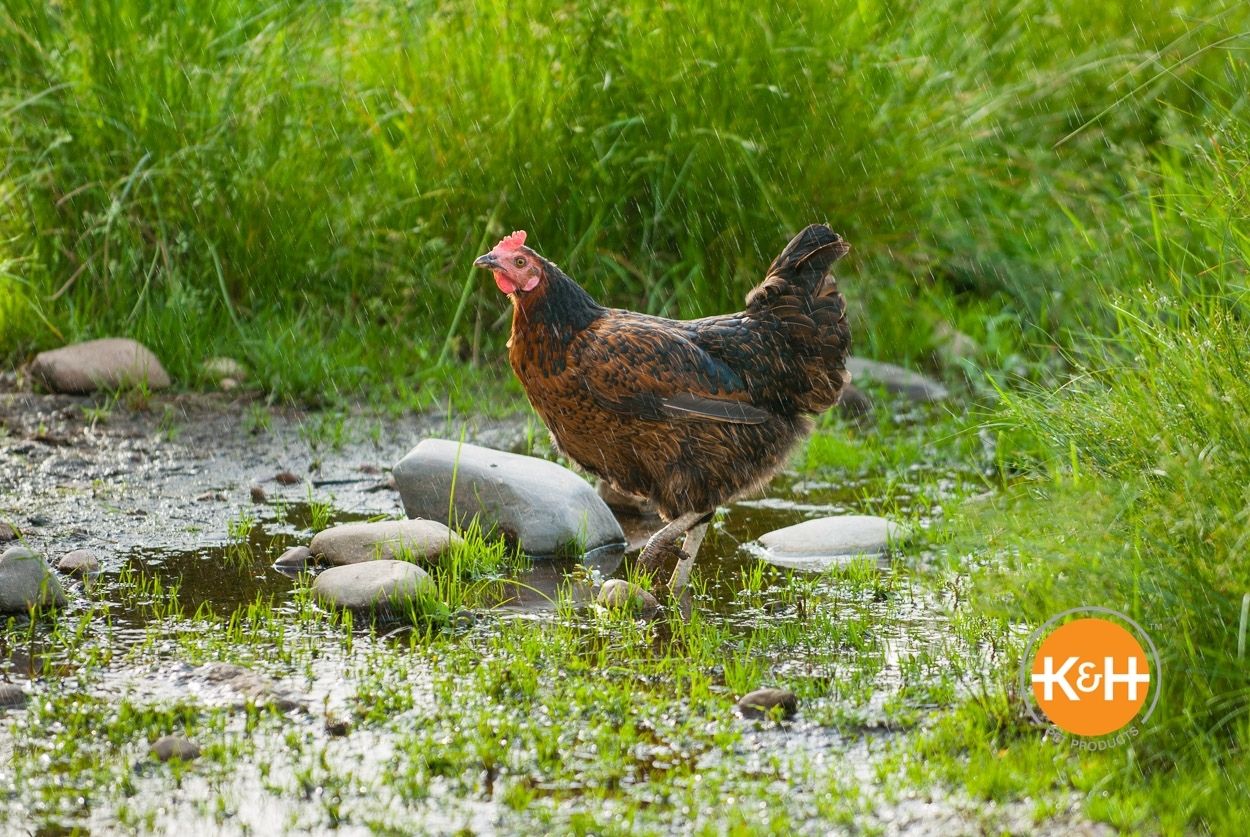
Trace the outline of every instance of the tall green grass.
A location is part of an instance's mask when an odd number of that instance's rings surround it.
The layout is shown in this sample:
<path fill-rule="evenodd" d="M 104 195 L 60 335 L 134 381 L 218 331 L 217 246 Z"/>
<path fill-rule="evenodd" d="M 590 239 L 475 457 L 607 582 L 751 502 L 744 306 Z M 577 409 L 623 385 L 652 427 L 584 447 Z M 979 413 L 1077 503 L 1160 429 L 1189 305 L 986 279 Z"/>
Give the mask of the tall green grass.
<path fill-rule="evenodd" d="M 976 549 L 995 557 L 981 580 L 978 602 L 1005 619 L 1035 624 L 1070 607 L 1093 604 L 1121 609 L 1145 625 L 1162 653 L 1161 705 L 1131 745 L 1096 756 L 1077 756 L 1071 776 L 1084 772 L 1091 812 L 1130 828 L 1243 832 L 1250 732 L 1250 564 L 1250 306 L 1250 117 L 1243 97 L 1212 126 L 1204 146 L 1161 153 L 1158 187 L 1132 211 L 1137 237 L 1148 244 L 1123 266 L 1131 275 L 1108 278 L 1128 291 L 1108 290 L 1104 304 L 1115 323 L 1112 332 L 1089 336 L 1075 356 L 1079 373 L 1057 392 L 1006 394 L 998 425 L 1015 444 L 1015 460 L 1033 474 L 1003 508 L 974 513 Z M 990 714 L 991 751 L 1011 743 L 994 761 L 1011 752 L 1055 778 L 1055 747 L 1046 755 L 1032 746 L 1038 737 Z"/>
<path fill-rule="evenodd" d="M 1070 214 L 1089 224 L 1107 223 L 1122 195 L 1143 188 L 1139 163 L 1166 138 L 1190 136 L 1212 98 L 1228 87 L 1223 39 L 1246 27 L 1241 3 L 1181 0 L 1163 14 L 1145 0 L 1108 4 L 1055 0 L 979 4 L 778 0 L 774 4 L 497 2 L 309 3 L 251 0 L 64 3 L 0 2 L 0 292 L 0 353 L 12 359 L 68 339 L 122 331 L 150 342 L 183 380 L 206 354 L 228 352 L 249 359 L 275 394 L 324 397 L 382 386 L 402 396 L 418 392 L 430 369 L 451 357 L 485 359 L 500 343 L 501 300 L 467 266 L 480 247 L 508 228 L 526 227 L 536 245 L 610 302 L 683 317 L 733 308 L 791 231 L 814 219 L 829 219 L 859 247 L 845 272 L 847 292 L 867 309 L 859 329 L 861 349 L 884 356 L 921 355 L 938 319 L 954 319 L 992 348 L 995 363 L 1046 356 L 983 325 L 990 310 L 1040 328 L 1024 342 L 1045 344 L 1089 298 L 1088 289 L 1056 255 Z"/>

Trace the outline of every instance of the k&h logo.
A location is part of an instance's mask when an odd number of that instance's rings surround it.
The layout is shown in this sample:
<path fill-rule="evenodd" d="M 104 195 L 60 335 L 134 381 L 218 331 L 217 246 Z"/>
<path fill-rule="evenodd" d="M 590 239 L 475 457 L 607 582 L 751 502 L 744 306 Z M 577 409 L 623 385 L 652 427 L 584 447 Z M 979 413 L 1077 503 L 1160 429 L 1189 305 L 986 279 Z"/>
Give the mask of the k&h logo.
<path fill-rule="evenodd" d="M 1119 612 L 1099 607 L 1080 607 L 1056 615 L 1031 635 L 1020 666 L 1021 694 L 1032 692 L 1034 700 L 1028 704 L 1030 713 L 1040 722 L 1037 709 L 1059 729 L 1076 736 L 1092 737 L 1112 734 L 1129 725 L 1141 712 L 1149 696 L 1150 702 L 1140 720 L 1147 720 L 1157 704 L 1161 685 L 1158 652 L 1152 640 L 1136 622 Z"/>

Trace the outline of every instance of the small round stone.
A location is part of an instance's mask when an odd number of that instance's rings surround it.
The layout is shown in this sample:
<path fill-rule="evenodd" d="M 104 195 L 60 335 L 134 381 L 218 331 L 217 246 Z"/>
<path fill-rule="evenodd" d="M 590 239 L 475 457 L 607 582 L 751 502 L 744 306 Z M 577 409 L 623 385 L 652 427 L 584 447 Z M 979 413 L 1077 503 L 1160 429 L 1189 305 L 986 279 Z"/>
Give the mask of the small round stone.
<path fill-rule="evenodd" d="M 622 579 L 611 579 L 605 583 L 598 594 L 597 601 L 600 605 L 610 610 L 625 611 L 633 613 L 648 614 L 655 613 L 659 608 L 659 602 L 652 594 L 638 585 Z"/>
<path fill-rule="evenodd" d="M 199 757 L 201 753 L 200 748 L 197 744 L 181 736 L 173 735 L 166 735 L 154 742 L 151 748 L 152 753 L 160 762 L 167 762 L 171 760 L 189 761 Z"/>
<path fill-rule="evenodd" d="M 17 709 L 24 708 L 29 698 L 20 686 L 10 683 L 0 683 L 0 709 Z"/>
<path fill-rule="evenodd" d="M 277 473 L 273 479 L 281 485 L 293 485 L 298 484 L 302 481 L 299 476 L 288 470 L 284 470 Z"/>
<path fill-rule="evenodd" d="M 254 483 L 249 487 L 251 502 L 255 504 L 265 504 L 268 500 L 267 494 L 261 485 Z"/>
<path fill-rule="evenodd" d="M 784 719 L 792 718 L 796 714 L 798 703 L 795 694 L 788 690 L 773 688 L 761 688 L 747 694 L 738 701 L 737 709 L 744 718 L 762 718 L 779 716 Z"/>
<path fill-rule="evenodd" d="M 65 554 L 57 563 L 57 569 L 63 573 L 75 578 L 85 578 L 99 572 L 100 566 L 99 562 L 90 551 L 83 549 L 78 549 Z"/>

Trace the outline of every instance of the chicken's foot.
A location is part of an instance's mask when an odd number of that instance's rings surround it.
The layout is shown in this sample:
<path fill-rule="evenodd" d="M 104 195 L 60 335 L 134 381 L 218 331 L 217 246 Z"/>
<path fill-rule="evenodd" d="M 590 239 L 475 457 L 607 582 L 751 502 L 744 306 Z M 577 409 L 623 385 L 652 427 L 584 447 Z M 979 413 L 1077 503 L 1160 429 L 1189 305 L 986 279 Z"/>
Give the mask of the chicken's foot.
<path fill-rule="evenodd" d="M 663 567 L 666 558 L 673 550 L 677 538 L 686 533 L 699 524 L 705 514 L 697 512 L 688 512 L 677 517 L 651 536 L 639 557 L 639 562 L 644 571 L 653 575 Z"/>

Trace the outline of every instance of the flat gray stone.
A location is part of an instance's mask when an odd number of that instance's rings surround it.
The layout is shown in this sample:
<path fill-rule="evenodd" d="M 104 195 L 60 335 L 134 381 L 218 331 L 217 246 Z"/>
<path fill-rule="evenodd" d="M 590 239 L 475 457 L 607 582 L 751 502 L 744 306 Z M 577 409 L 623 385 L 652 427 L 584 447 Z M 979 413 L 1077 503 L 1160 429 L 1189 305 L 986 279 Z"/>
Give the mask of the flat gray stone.
<path fill-rule="evenodd" d="M 98 559 L 89 551 L 84 549 L 78 549 L 65 554 L 57 563 L 57 569 L 64 574 L 77 578 L 86 578 L 99 572 L 100 566 Z"/>
<path fill-rule="evenodd" d="M 879 384 L 887 390 L 917 402 L 933 402 L 945 400 L 949 397 L 949 391 L 943 384 L 929 377 L 896 365 L 862 358 L 852 357 L 847 360 L 846 367 L 852 373 L 853 379 L 860 382 L 869 381 Z"/>
<path fill-rule="evenodd" d="M 161 389 L 170 386 L 170 378 L 154 354 L 146 347 L 136 341 L 125 338 L 108 338 L 78 343 L 38 354 L 31 365 L 31 373 L 49 389 L 57 393 L 82 394 L 102 390 L 111 390 L 145 384 L 150 389 Z"/>
<path fill-rule="evenodd" d="M 401 558 L 415 560 L 433 560 L 463 540 L 442 523 L 426 519 L 410 519 L 346 524 L 326 529 L 314 536 L 309 546 L 312 554 L 330 565 L 338 566 L 380 559 L 392 560 Z"/>
<path fill-rule="evenodd" d="M 905 527 L 880 517 L 859 515 L 849 515 L 814 519 L 767 533 L 759 538 L 764 560 L 786 568 L 818 571 L 845 564 L 858 557 L 876 558 L 887 554 L 892 546 L 906 540 L 908 532 Z"/>
<path fill-rule="evenodd" d="M 371 612 L 389 616 L 401 613 L 406 605 L 434 596 L 435 584 L 428 574 L 412 563 L 392 560 L 376 560 L 330 568 L 317 576 L 312 585 L 312 590 L 318 601 L 325 605 L 361 612 Z"/>
<path fill-rule="evenodd" d="M 171 760 L 189 761 L 197 758 L 202 754 L 198 745 L 182 736 L 172 735 L 167 735 L 160 738 L 151 745 L 151 753 L 161 762 L 167 762 Z"/>
<path fill-rule="evenodd" d="M 567 555 L 625 543 L 625 535 L 613 514 L 589 483 L 568 469 L 545 460 L 447 440 L 428 439 L 421 442 L 395 466 L 393 471 L 407 515 L 447 522 L 454 480 L 454 511 L 457 527 L 467 526 L 476 515 L 486 533 L 497 532 L 532 557 Z"/>
<path fill-rule="evenodd" d="M 66 602 L 62 586 L 43 558 L 26 547 L 16 546 L 8 549 L 0 557 L 0 613 L 27 613 L 30 609 L 63 606 Z"/>

